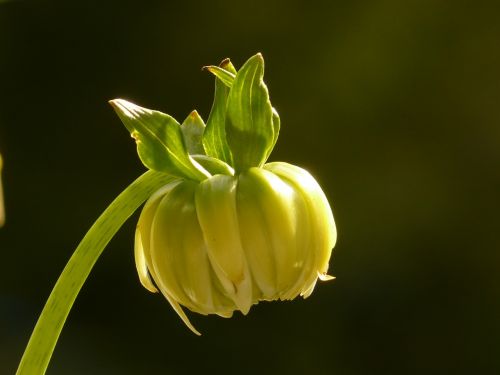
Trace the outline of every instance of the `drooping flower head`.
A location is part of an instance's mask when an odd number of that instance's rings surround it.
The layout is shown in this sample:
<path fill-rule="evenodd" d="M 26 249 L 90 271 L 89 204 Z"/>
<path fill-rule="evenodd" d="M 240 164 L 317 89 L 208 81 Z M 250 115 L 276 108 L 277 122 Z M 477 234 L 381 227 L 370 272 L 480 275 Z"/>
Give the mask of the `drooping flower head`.
<path fill-rule="evenodd" d="M 160 291 L 192 331 L 198 333 L 190 323 L 181 306 L 202 314 L 216 314 L 229 318 L 237 309 L 246 315 L 252 305 L 264 300 L 290 300 L 300 295 L 306 298 L 311 294 L 317 281 L 332 279 L 327 273 L 331 252 L 336 240 L 336 231 L 332 212 L 324 193 L 313 177 L 303 169 L 284 162 L 266 163 L 278 137 L 280 122 L 278 114 L 271 104 L 267 88 L 263 81 L 264 63 L 262 56 L 258 54 L 251 58 L 237 71 L 227 58 L 218 66 L 206 67 L 216 78 L 214 102 L 206 125 L 196 111 L 192 112 L 181 125 L 172 117 L 157 111 L 146 109 L 120 99 L 110 102 L 136 141 L 140 158 L 148 168 L 171 175 L 170 182 L 153 194 L 144 207 L 137 225 L 135 247 L 135 259 L 140 280 L 144 287 L 153 292 Z"/>

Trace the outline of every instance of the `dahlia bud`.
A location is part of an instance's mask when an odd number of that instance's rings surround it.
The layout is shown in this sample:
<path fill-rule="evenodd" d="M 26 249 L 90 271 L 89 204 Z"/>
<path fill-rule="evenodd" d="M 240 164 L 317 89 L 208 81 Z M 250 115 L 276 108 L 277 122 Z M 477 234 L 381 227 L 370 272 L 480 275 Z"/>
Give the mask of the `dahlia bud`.
<path fill-rule="evenodd" d="M 181 125 L 168 115 L 136 106 L 121 99 L 110 102 L 137 142 L 139 156 L 147 167 L 176 177 L 152 195 L 143 208 L 136 230 L 135 258 L 140 281 L 151 292 L 161 291 L 189 328 L 198 334 L 180 306 L 201 314 L 214 314 L 230 318 L 236 309 L 247 315 L 251 306 L 261 301 L 290 300 L 298 296 L 309 297 L 318 279 L 329 280 L 327 273 L 331 252 L 336 240 L 336 231 L 332 212 L 324 193 L 313 177 L 303 169 L 283 162 L 265 163 L 276 142 L 280 125 L 279 116 L 270 103 L 267 88 L 263 81 L 263 60 L 260 53 L 247 61 L 238 73 L 226 58 L 219 67 L 206 67 L 217 77 L 214 103 L 206 126 L 196 111 L 192 112 Z"/>
<path fill-rule="evenodd" d="M 139 158 L 149 170 L 133 182 L 113 201 L 92 226 L 79 244 L 60 276 L 38 320 L 17 371 L 19 375 L 45 372 L 59 335 L 73 303 L 97 259 L 118 229 L 139 206 L 146 201 L 137 226 L 135 246 L 135 257 L 139 278 L 144 287 L 153 292 L 160 290 L 188 327 L 197 334 L 184 312 L 182 306 L 199 313 L 231 317 L 236 309 L 247 315 L 251 306 L 261 301 L 288 300 L 300 295 L 306 298 L 311 294 L 317 281 L 333 279 L 327 273 L 330 255 L 336 240 L 336 230 L 331 209 L 323 192 L 312 176 L 301 168 L 282 162 L 266 163 L 276 143 L 280 128 L 280 118 L 270 101 L 267 88 L 263 81 L 264 63 L 262 56 L 258 54 L 250 58 L 238 72 L 227 58 L 218 66 L 205 67 L 216 77 L 214 102 L 206 125 L 195 110 L 180 124 L 168 114 L 141 107 L 121 99 L 109 101 L 136 142 Z M 3 207 L 1 179 L 2 160 L 0 156 L 0 227 L 3 222 Z"/>

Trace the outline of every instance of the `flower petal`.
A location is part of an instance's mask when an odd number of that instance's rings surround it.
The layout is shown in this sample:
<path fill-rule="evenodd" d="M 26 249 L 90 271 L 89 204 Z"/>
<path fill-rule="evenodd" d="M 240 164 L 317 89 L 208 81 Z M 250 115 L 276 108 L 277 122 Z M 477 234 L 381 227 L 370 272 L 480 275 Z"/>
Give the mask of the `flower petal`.
<path fill-rule="evenodd" d="M 214 271 L 226 292 L 243 314 L 247 314 L 252 304 L 252 282 L 244 252 L 241 243 L 236 210 L 236 178 L 224 175 L 216 175 L 211 178 L 203 181 L 199 184 L 195 194 L 196 206 L 199 221 L 207 247 L 208 255 Z"/>

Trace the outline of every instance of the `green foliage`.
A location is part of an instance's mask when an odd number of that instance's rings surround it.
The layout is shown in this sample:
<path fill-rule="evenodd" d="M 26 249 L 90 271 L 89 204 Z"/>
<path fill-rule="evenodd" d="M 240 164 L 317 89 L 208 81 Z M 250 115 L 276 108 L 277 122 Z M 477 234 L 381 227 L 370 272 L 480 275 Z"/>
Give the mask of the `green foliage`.
<path fill-rule="evenodd" d="M 226 59 L 222 62 L 220 67 L 216 66 L 208 66 L 204 68 L 213 74 L 228 87 L 232 87 L 233 82 L 235 78 L 235 74 L 236 72 L 233 67 L 230 72 L 228 69 L 230 63 L 229 59 Z"/>
<path fill-rule="evenodd" d="M 225 129 L 226 117 L 226 108 L 227 98 L 230 90 L 227 84 L 216 75 L 215 87 L 215 91 L 213 104 L 207 123 L 206 129 L 203 138 L 203 144 L 207 154 L 223 161 L 231 165 L 233 164 L 232 155 L 227 142 Z M 221 62 L 220 67 L 230 73 L 235 74 L 236 70 L 228 58 Z M 210 68 L 209 66 L 208 70 L 213 73 L 218 71 Z"/>
<path fill-rule="evenodd" d="M 109 101 L 120 118 L 133 137 L 136 141 L 139 156 L 144 165 L 149 169 L 169 174 L 173 176 L 196 180 L 201 180 L 210 175 L 192 161 L 188 153 L 182 131 L 178 122 L 172 117 L 164 113 L 143 108 L 121 99 Z"/>
<path fill-rule="evenodd" d="M 261 53 L 251 57 L 238 72 L 229 59 L 223 60 L 219 66 L 208 66 L 204 68 L 215 75 L 215 93 L 212 107 L 206 126 L 196 110 L 190 113 L 181 125 L 169 115 L 156 111 L 140 107 L 121 99 L 114 100 L 110 102 L 121 119 L 137 143 L 139 157 L 147 168 L 183 178 L 195 180 L 203 180 L 211 175 L 191 156 L 196 155 L 204 155 L 208 157 L 199 159 L 217 173 L 230 174 L 244 171 L 252 167 L 261 167 L 269 156 L 277 140 L 280 126 L 279 116 L 271 105 L 267 88 L 263 80 L 264 70 L 264 61 Z"/>
<path fill-rule="evenodd" d="M 200 116 L 196 110 L 193 110 L 184 121 L 181 126 L 182 134 L 189 154 L 195 154 L 204 155 L 205 153 L 202 142 L 202 139 L 205 128 L 205 124 Z"/>
<path fill-rule="evenodd" d="M 263 82 L 264 66 L 264 61 L 261 55 L 257 54 L 248 60 L 237 73 L 228 96 L 226 118 L 226 128 L 227 140 L 233 154 L 234 166 L 237 171 L 242 171 L 254 166 L 260 166 L 264 163 L 273 143 L 274 133 L 272 122 L 272 109 L 267 88 Z"/>

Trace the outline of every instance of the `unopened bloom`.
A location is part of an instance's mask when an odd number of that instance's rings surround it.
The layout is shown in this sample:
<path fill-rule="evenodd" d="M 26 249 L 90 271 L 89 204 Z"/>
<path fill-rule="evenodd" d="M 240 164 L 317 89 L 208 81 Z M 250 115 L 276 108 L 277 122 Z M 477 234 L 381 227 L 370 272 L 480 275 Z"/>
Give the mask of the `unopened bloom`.
<path fill-rule="evenodd" d="M 140 281 L 151 292 L 161 291 L 186 324 L 197 333 L 180 306 L 201 314 L 214 314 L 230 318 L 236 309 L 246 315 L 252 305 L 260 301 L 291 300 L 298 296 L 309 297 L 318 279 L 327 280 L 333 278 L 327 274 L 331 252 L 336 240 L 336 231 L 332 212 L 324 193 L 314 178 L 304 169 L 282 162 L 265 163 L 277 139 L 280 124 L 277 112 L 271 107 L 267 90 L 263 82 L 263 61 L 261 55 L 255 55 L 237 72 L 226 59 L 220 67 L 207 68 L 217 76 L 214 105 L 206 127 L 196 112 L 192 113 L 181 126 L 169 116 L 120 100 L 111 102 L 136 140 L 141 158 L 148 167 L 175 175 L 170 182 L 152 195 L 143 208 L 136 230 L 135 258 Z"/>
<path fill-rule="evenodd" d="M 235 176 L 218 174 L 199 183 L 187 180 L 175 180 L 152 196 L 144 207 L 137 226 L 135 251 L 137 267 L 142 284 L 151 291 L 157 291 L 149 276 L 185 321 L 191 327 L 179 304 L 201 314 L 216 314 L 230 318 L 236 309 L 247 315 L 251 305 L 263 300 L 290 300 L 300 295 L 306 298 L 311 294 L 318 278 L 325 280 L 330 256 L 336 236 L 332 212 L 322 190 L 309 173 L 302 169 L 286 163 L 270 163 L 261 168 L 252 168 Z"/>

